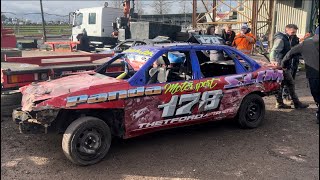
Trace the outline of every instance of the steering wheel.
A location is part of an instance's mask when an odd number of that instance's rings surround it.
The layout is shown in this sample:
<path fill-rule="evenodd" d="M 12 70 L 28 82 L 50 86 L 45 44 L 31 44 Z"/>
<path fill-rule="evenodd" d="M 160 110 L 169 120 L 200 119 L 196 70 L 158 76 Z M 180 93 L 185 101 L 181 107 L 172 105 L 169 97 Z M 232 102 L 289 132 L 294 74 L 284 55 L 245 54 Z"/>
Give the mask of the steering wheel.
<path fill-rule="evenodd" d="M 129 73 L 129 66 L 127 62 L 125 61 L 123 61 L 125 66 L 125 71 L 116 78 L 117 79 L 124 79 Z"/>

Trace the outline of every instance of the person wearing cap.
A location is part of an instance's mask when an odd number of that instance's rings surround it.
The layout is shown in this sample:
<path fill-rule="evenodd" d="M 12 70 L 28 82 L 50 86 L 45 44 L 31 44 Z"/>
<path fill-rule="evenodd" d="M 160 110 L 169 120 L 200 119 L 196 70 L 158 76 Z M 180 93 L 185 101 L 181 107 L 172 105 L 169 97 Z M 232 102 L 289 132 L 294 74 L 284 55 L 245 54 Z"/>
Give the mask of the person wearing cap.
<path fill-rule="evenodd" d="M 239 50 L 245 54 L 251 54 L 253 49 L 253 46 L 256 42 L 256 37 L 251 33 L 247 24 L 243 24 L 245 25 L 242 25 L 240 33 L 239 33 L 236 35 L 234 40 L 232 46 Z"/>
<path fill-rule="evenodd" d="M 292 47 L 295 40 L 294 39 L 296 35 L 298 28 L 297 26 L 293 24 L 288 24 L 285 29 L 285 33 L 278 32 L 275 36 L 274 45 L 271 51 L 270 56 L 270 60 L 272 64 L 276 66 L 280 66 L 285 55 L 289 52 Z M 282 82 L 281 87 L 276 95 L 277 102 L 276 103 L 276 108 L 279 109 L 291 109 L 291 106 L 284 104 L 283 97 L 283 91 L 286 86 L 293 103 L 293 104 L 296 109 L 304 109 L 309 107 L 310 106 L 302 103 L 301 103 L 295 91 L 295 85 L 291 70 L 292 59 L 291 58 L 291 63 L 287 63 L 283 73 L 284 77 L 284 79 Z"/>
<path fill-rule="evenodd" d="M 292 48 L 284 57 L 282 61 L 281 66 L 285 69 L 287 68 L 290 63 L 290 61 L 294 55 L 298 55 L 298 54 L 302 55 L 303 58 L 305 62 L 306 68 L 306 76 L 309 81 L 311 93 L 318 107 L 317 113 L 316 114 L 317 120 L 316 120 L 318 125 L 319 123 L 319 113 L 320 95 L 320 91 L 319 70 L 319 27 L 316 28 L 315 35 L 311 38 L 309 38 L 305 40 L 300 44 Z"/>

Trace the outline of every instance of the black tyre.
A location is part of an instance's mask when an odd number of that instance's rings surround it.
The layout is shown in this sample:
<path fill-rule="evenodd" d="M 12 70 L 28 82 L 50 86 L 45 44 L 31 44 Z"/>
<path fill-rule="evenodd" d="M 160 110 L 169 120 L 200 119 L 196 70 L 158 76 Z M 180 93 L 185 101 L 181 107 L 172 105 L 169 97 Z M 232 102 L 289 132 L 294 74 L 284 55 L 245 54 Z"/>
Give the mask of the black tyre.
<path fill-rule="evenodd" d="M 3 108 L 5 106 L 20 105 L 21 105 L 22 94 L 20 93 L 14 93 L 12 94 L 1 94 L 1 107 Z"/>
<path fill-rule="evenodd" d="M 82 165 L 83 166 L 95 164 L 102 160 L 105 156 L 109 150 L 111 143 L 111 132 L 109 126 L 105 122 L 100 119 L 93 117 L 83 117 L 78 119 L 71 123 L 65 132 L 63 136 L 62 143 L 62 148 L 64 153 L 69 160 L 78 165 Z"/>
<path fill-rule="evenodd" d="M 238 121 L 239 125 L 243 128 L 248 128 L 253 129 L 251 128 L 256 128 L 261 125 L 264 119 L 265 113 L 265 104 L 261 96 L 255 94 L 251 94 L 244 98 L 244 100 L 243 100 L 238 113 Z"/>
<path fill-rule="evenodd" d="M 12 105 L 8 106 L 2 106 L 1 109 L 1 117 L 12 117 L 12 113 L 14 109 L 16 109 L 20 107 L 20 105 Z"/>

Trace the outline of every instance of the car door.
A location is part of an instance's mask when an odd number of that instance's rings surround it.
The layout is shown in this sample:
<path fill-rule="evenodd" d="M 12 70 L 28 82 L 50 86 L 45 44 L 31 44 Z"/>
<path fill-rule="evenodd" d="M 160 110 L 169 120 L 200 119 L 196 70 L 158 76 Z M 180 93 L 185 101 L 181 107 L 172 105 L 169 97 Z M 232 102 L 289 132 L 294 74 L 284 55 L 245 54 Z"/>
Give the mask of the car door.
<path fill-rule="evenodd" d="M 246 71 L 241 64 L 237 64 L 235 60 L 235 56 L 230 55 L 230 53 L 220 48 L 216 49 L 212 48 L 214 49 L 209 49 L 205 52 L 212 53 L 205 55 L 204 51 L 199 50 L 195 51 L 199 62 L 201 62 L 200 65 L 201 76 L 199 80 L 200 85 L 199 90 L 202 94 L 200 107 L 201 111 L 205 112 L 205 118 L 212 120 L 218 120 L 227 118 L 231 118 L 235 116 L 240 104 L 241 100 L 241 91 L 236 88 L 224 88 L 229 85 L 225 78 L 236 76 L 242 77 L 242 75 Z M 220 53 L 222 55 L 216 55 Z"/>
<path fill-rule="evenodd" d="M 172 81 L 148 83 L 131 91 L 141 95 L 143 94 L 146 96 L 135 98 L 127 99 L 125 105 L 125 125 L 126 131 L 129 137 L 138 135 L 167 128 L 185 125 L 191 122 L 202 118 L 202 116 L 197 114 L 197 109 L 195 108 L 198 104 L 200 99 L 200 93 L 196 92 L 195 89 L 199 81 L 196 77 L 196 69 L 193 68 L 194 61 L 190 55 L 190 51 L 184 51 L 186 60 L 184 64 L 186 66 L 185 73 L 181 76 L 183 77 L 191 75 L 191 79 L 183 79 L 179 81 Z M 145 71 L 146 74 L 152 71 L 151 68 Z M 159 56 L 159 58 L 163 58 L 166 57 Z M 168 52 L 164 52 L 163 55 L 167 53 Z"/>

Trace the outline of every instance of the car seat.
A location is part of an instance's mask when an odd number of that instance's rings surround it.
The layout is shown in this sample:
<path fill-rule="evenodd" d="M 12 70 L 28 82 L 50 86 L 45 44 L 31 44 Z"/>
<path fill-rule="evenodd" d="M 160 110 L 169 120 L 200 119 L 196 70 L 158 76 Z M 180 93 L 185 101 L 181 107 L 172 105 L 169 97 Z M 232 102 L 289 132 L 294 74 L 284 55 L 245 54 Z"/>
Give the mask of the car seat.
<path fill-rule="evenodd" d="M 168 64 L 169 66 L 169 61 L 164 57 L 163 56 L 159 57 L 157 61 L 156 60 L 157 67 L 151 68 L 149 71 L 150 78 L 148 82 L 148 84 L 160 83 L 164 83 L 167 82 L 167 78 L 170 71 L 167 68 Z"/>

